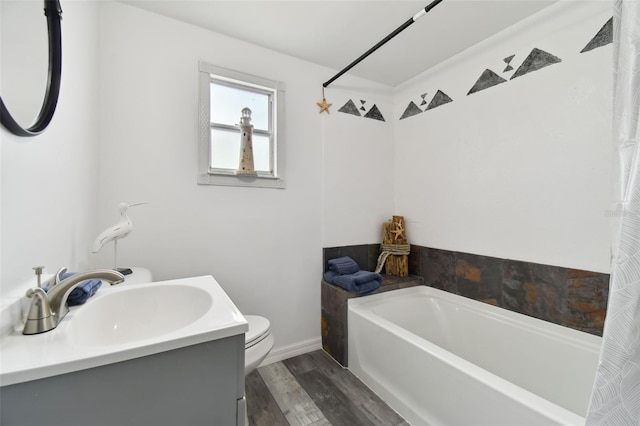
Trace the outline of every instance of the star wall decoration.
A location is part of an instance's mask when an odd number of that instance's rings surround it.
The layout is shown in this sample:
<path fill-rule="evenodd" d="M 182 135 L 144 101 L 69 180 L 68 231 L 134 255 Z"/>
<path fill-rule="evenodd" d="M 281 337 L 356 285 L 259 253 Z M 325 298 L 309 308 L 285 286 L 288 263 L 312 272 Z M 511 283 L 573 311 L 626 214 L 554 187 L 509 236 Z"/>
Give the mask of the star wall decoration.
<path fill-rule="evenodd" d="M 329 108 L 332 104 L 331 103 L 327 103 L 326 99 L 323 96 L 322 102 L 317 102 L 317 104 L 320 108 L 319 114 L 326 111 L 328 115 L 330 113 Z"/>
<path fill-rule="evenodd" d="M 324 87 L 322 89 L 322 102 L 318 102 L 316 103 L 320 109 L 319 113 L 325 112 L 328 114 L 330 113 L 329 108 L 332 104 L 326 102 Z"/>

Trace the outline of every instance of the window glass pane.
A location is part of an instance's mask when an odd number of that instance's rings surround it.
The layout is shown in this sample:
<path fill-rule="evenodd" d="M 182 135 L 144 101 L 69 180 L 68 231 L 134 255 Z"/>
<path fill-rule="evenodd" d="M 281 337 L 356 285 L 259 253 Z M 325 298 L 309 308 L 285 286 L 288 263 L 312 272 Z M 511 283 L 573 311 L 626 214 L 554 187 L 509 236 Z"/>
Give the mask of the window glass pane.
<path fill-rule="evenodd" d="M 238 124 L 241 116 L 241 110 L 246 107 L 250 108 L 252 112 L 252 123 L 256 129 L 269 130 L 269 95 L 219 84 L 211 82 L 210 111 L 211 122 L 220 124 L 233 125 Z"/>
<path fill-rule="evenodd" d="M 211 152 L 210 165 L 212 168 L 238 170 L 240 158 L 240 143 L 241 137 L 239 131 L 237 132 L 215 128 L 211 130 Z M 255 170 L 269 172 L 271 171 L 270 162 L 269 136 L 252 134 L 252 140 L 254 159 L 254 166 Z"/>
<path fill-rule="evenodd" d="M 225 130 L 213 129 L 211 131 L 211 152 L 210 165 L 212 168 L 229 169 L 236 170 L 239 164 L 240 142 L 240 132 L 229 131 Z"/>
<path fill-rule="evenodd" d="M 253 145 L 254 161 L 254 166 L 255 170 L 260 171 L 271 172 L 270 161 L 270 146 L 269 137 L 263 135 L 259 135 L 253 134 L 252 145 Z"/>

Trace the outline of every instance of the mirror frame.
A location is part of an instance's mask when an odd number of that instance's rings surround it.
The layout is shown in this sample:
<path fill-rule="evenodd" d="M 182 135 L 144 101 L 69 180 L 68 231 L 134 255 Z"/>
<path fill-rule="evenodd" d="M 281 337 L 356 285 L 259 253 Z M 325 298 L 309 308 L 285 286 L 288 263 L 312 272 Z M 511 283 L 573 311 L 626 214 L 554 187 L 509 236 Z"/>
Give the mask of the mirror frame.
<path fill-rule="evenodd" d="M 28 128 L 24 128 L 17 123 L 8 110 L 0 95 L 0 122 L 6 129 L 15 135 L 25 137 L 29 137 L 39 135 L 47 128 L 53 117 L 56 108 L 60 90 L 62 61 L 61 30 L 61 20 L 62 10 L 59 0 L 44 0 L 44 11 L 47 19 L 48 35 L 49 55 L 48 78 L 45 96 L 40 112 L 34 124 Z"/>

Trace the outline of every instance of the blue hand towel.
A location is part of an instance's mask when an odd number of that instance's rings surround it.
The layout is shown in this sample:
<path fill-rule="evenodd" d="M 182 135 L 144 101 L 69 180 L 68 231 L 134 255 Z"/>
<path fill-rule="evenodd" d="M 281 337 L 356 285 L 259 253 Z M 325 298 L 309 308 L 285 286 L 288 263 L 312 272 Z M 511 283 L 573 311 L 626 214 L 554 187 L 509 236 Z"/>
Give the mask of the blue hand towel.
<path fill-rule="evenodd" d="M 67 306 L 73 306 L 83 304 L 91 297 L 97 292 L 101 285 L 101 280 L 95 279 L 85 281 L 72 290 L 67 300 Z M 68 272 L 61 275 L 59 279 L 63 280 L 75 274 Z M 46 288 L 42 288 L 46 291 L 48 291 L 48 286 L 52 283 L 49 281 Z"/>
<path fill-rule="evenodd" d="M 97 279 L 92 279 L 84 282 L 78 286 L 72 291 L 67 300 L 67 306 L 73 306 L 83 304 L 91 297 L 94 295 L 101 286 L 101 280 Z"/>
<path fill-rule="evenodd" d="M 358 264 L 351 258 L 347 256 L 328 260 L 329 270 L 337 273 L 341 275 L 347 275 L 356 273 L 360 270 Z"/>
<path fill-rule="evenodd" d="M 328 282 L 339 286 L 348 291 L 361 295 L 367 294 L 374 291 L 380 287 L 382 283 L 382 275 L 373 272 L 363 271 L 359 271 L 354 274 L 344 275 L 340 275 L 333 271 L 326 271 L 323 278 Z"/>

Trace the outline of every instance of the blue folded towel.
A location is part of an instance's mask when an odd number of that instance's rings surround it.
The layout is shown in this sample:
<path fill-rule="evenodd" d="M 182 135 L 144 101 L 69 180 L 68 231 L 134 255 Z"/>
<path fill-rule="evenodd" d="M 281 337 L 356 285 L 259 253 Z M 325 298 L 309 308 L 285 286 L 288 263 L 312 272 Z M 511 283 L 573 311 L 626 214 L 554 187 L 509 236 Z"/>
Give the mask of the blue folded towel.
<path fill-rule="evenodd" d="M 353 274 L 345 275 L 341 275 L 333 271 L 328 271 L 324 273 L 325 281 L 339 286 L 348 291 L 361 295 L 367 294 L 374 291 L 380 287 L 382 283 L 382 275 L 373 272 L 363 271 L 359 271 Z"/>
<path fill-rule="evenodd" d="M 101 280 L 96 279 L 92 279 L 83 282 L 75 288 L 72 291 L 67 299 L 67 306 L 73 306 L 83 304 L 91 297 L 97 292 L 101 285 Z M 67 272 L 61 275 L 59 279 L 63 280 L 75 274 Z M 47 291 L 48 287 L 44 288 L 44 290 Z M 50 282 L 47 284 L 50 285 Z"/>
<path fill-rule="evenodd" d="M 357 273 L 360 269 L 357 263 L 351 258 L 347 256 L 328 260 L 329 270 L 337 273 L 341 275 L 346 275 L 353 274 Z"/>
<path fill-rule="evenodd" d="M 67 300 L 67 306 L 73 306 L 83 304 L 91 297 L 94 295 L 101 286 L 101 280 L 96 279 L 92 279 L 84 282 L 78 286 L 72 291 Z"/>

